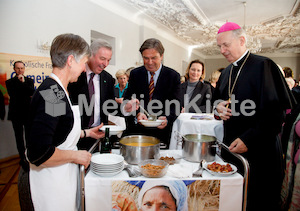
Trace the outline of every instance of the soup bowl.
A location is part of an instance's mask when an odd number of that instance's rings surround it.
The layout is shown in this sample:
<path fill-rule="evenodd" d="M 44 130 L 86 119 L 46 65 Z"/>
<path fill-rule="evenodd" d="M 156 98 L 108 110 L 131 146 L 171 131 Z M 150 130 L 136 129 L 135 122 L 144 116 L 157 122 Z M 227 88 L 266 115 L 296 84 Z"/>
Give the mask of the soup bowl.
<path fill-rule="evenodd" d="M 130 136 L 127 136 L 120 139 L 120 146 L 121 144 L 120 152 L 121 154 L 124 158 L 129 164 L 137 164 L 142 161 L 148 159 L 153 159 L 159 155 L 160 149 L 160 143 L 159 139 L 155 138 L 155 137 L 139 135 L 134 135 Z"/>

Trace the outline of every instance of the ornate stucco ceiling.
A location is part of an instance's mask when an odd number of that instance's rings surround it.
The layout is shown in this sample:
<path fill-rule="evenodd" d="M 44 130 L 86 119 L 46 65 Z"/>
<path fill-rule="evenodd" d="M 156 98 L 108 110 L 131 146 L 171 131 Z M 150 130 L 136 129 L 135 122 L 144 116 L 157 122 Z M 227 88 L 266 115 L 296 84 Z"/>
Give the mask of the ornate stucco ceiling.
<path fill-rule="evenodd" d="M 123 0 L 151 18 L 169 29 L 180 39 L 204 55 L 208 56 L 219 55 L 220 53 L 215 40 L 218 28 L 227 21 L 234 21 L 245 28 L 248 36 L 248 47 L 252 52 L 269 53 L 300 53 L 300 0 L 206 0 Z"/>

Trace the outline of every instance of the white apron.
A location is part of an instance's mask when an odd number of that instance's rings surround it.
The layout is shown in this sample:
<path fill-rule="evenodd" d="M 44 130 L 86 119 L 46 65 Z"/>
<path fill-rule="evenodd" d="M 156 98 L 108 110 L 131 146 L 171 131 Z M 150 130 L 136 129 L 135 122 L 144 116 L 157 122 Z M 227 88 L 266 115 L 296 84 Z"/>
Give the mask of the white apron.
<path fill-rule="evenodd" d="M 76 199 L 77 187 L 79 176 L 79 169 L 78 164 L 71 163 L 67 163 L 59 166 L 53 167 L 38 167 L 30 163 L 30 173 L 29 177 L 30 181 L 30 186 L 32 199 L 35 211 L 45 211 L 49 210 L 62 211 L 70 211 L 77 210 L 76 205 Z M 78 150 L 76 145 L 80 137 L 81 131 L 81 124 L 79 106 L 71 106 L 72 111 L 74 118 L 74 124 L 72 129 L 65 141 L 61 145 L 57 146 L 58 149 L 63 150 Z M 59 79 L 54 75 L 50 75 L 60 84 L 61 84 Z M 67 96 L 69 103 L 71 104 L 68 96 Z"/>

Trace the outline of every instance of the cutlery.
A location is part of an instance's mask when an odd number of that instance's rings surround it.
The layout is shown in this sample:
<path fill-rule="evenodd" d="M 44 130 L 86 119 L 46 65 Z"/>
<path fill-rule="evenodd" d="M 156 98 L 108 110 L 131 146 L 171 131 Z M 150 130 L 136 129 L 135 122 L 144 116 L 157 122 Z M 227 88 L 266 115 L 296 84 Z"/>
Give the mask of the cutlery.
<path fill-rule="evenodd" d="M 141 173 L 131 165 L 129 165 L 125 160 L 124 162 L 124 171 L 125 169 L 128 173 L 130 178 L 131 177 L 136 177 L 141 176 Z"/>
<path fill-rule="evenodd" d="M 157 116 L 153 115 L 151 115 L 141 106 L 139 106 L 145 113 L 148 117 L 148 121 L 156 121 L 157 120 Z"/>
<path fill-rule="evenodd" d="M 195 177 L 202 177 L 203 169 L 203 163 L 207 161 L 203 160 L 202 160 L 199 165 L 198 171 L 197 169 L 195 172 L 194 171 L 192 176 Z"/>
<path fill-rule="evenodd" d="M 153 115 L 150 115 L 145 109 L 145 108 L 140 105 L 139 106 L 145 113 L 148 117 L 148 121 L 156 121 L 157 120 L 157 116 Z M 132 99 L 135 99 L 133 96 Z"/>

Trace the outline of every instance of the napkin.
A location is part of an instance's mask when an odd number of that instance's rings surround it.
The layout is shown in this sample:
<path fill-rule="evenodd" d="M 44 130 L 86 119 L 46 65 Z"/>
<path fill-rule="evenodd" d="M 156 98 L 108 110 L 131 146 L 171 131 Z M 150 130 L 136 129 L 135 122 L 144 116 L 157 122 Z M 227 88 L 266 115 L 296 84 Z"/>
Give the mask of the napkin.
<path fill-rule="evenodd" d="M 108 117 L 108 121 L 109 121 L 113 123 L 118 126 L 122 127 L 126 129 L 126 124 L 125 119 L 124 117 L 114 116 L 109 114 Z M 119 138 L 121 137 L 122 133 L 121 133 L 117 135 Z"/>
<path fill-rule="evenodd" d="M 192 177 L 193 169 L 192 165 L 188 163 L 184 163 L 184 165 L 182 164 L 178 164 L 170 165 L 167 172 L 167 176 L 178 178 L 190 178 Z"/>

